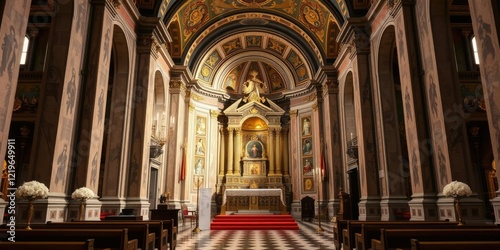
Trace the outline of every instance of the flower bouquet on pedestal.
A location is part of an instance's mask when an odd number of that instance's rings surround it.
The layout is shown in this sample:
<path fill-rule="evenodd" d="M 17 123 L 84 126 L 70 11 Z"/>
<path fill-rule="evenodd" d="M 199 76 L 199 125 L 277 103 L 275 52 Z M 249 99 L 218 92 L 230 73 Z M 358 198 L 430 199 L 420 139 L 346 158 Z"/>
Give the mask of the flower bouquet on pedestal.
<path fill-rule="evenodd" d="M 454 199 L 454 206 L 456 214 L 457 221 L 459 226 L 464 225 L 463 221 L 462 220 L 460 199 L 464 197 L 465 196 L 469 197 L 472 193 L 472 192 L 471 188 L 466 184 L 461 182 L 456 181 L 452 181 L 452 182 L 446 185 L 443 189 L 443 194 L 448 197 L 453 197 Z"/>
<path fill-rule="evenodd" d="M 27 228 L 25 229 L 31 230 L 30 226 L 33 214 L 33 204 L 34 200 L 48 198 L 49 190 L 45 184 L 32 180 L 34 181 L 25 182 L 24 184 L 17 188 L 16 192 L 16 196 L 20 199 L 25 199 L 29 201 L 27 217 Z"/>
<path fill-rule="evenodd" d="M 79 214 L 78 217 L 80 221 L 81 221 L 83 217 L 84 208 L 86 200 L 89 199 L 94 198 L 95 196 L 94 192 L 90 189 L 86 187 L 82 187 L 77 189 L 72 193 L 72 199 L 81 201 L 80 202 Z"/>

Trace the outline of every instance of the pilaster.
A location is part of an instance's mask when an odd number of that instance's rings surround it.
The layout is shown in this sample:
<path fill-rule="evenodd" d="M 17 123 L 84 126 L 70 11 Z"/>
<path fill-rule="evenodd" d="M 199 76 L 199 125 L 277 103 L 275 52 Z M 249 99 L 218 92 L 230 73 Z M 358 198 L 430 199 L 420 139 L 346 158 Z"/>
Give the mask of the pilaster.
<path fill-rule="evenodd" d="M 376 145 L 374 129 L 373 112 L 372 87 L 370 76 L 370 61 L 369 57 L 370 47 L 370 37 L 365 31 L 365 24 L 363 20 L 355 19 L 350 19 L 347 25 L 347 41 L 351 49 L 351 58 L 354 70 L 357 74 L 354 80 L 354 92 L 359 94 L 354 95 L 355 108 L 356 132 L 358 140 L 358 151 L 359 177 L 360 191 L 361 195 L 359 205 L 359 220 L 376 220 L 380 219 L 380 208 L 379 204 L 380 200 L 379 192 L 378 167 L 374 145 Z"/>
<path fill-rule="evenodd" d="M 498 30 L 500 29 L 498 19 L 498 12 L 492 11 L 498 8 L 498 2 L 490 0 L 469 0 L 469 4 L 474 33 L 475 34 L 479 53 L 481 77 L 483 93 L 485 99 L 486 111 L 488 116 L 489 132 L 491 139 L 491 144 L 493 151 L 495 166 L 500 166 L 500 81 L 500 56 L 500 45 Z M 495 217 L 495 223 L 500 225 L 500 190 L 497 190 L 497 197 L 491 200 L 493 206 Z M 500 175 L 497 171 L 497 179 L 500 183 Z"/>
<path fill-rule="evenodd" d="M 455 179 L 467 183 L 475 191 L 481 190 L 480 182 L 474 177 L 478 175 L 471 167 L 471 162 L 465 123 L 466 115 L 462 107 L 463 99 L 460 94 L 460 88 L 455 58 L 455 52 L 453 48 L 453 39 L 448 15 L 442 15 L 448 11 L 449 6 L 446 2 L 432 1 L 426 2 L 416 1 L 416 11 L 419 40 L 421 45 L 427 51 L 422 51 L 420 57 L 422 61 L 423 83 L 426 99 L 427 115 L 431 141 L 429 145 L 434 168 L 435 182 L 435 191 L 438 195 L 437 205 L 439 210 L 438 217 L 443 220 L 443 211 L 450 208 L 450 204 L 447 198 L 442 195 L 443 187 Z M 466 220 L 484 218 L 484 213 L 479 214 L 470 214 Z M 476 198 L 477 211 L 484 211 L 484 205 Z"/>
<path fill-rule="evenodd" d="M 3 14 L 0 18 L 0 35 L 3 39 L 1 57 L 7 59 L 0 66 L 0 97 L 2 97 L 2 105 L 0 105 L 0 153 L 1 159 L 6 159 L 5 155 L 7 150 L 9 137 L 9 130 L 16 92 L 19 71 L 18 62 L 20 61 L 22 48 L 22 42 L 25 36 L 30 7 L 31 0 L 22 0 L 20 1 L 2 1 L 0 8 L 3 10 Z M 8 211 L 8 205 L 7 201 L 3 200 L 0 194 L 0 211 Z M 20 172 L 18 169 L 15 173 L 20 177 Z M 3 222 L 3 216 L 0 222 Z M 21 183 L 17 183 L 19 186 Z"/>

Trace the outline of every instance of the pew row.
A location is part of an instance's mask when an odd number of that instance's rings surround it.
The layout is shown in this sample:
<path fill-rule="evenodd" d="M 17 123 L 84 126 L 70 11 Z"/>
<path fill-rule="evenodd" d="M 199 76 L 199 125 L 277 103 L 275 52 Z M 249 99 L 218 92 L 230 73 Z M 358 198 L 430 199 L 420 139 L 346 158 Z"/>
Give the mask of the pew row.
<path fill-rule="evenodd" d="M 420 241 L 412 238 L 411 242 L 412 246 L 411 245 L 411 250 L 441 250 L 445 249 L 462 250 L 478 249 L 483 250 L 496 250 L 500 249 L 500 241 Z"/>
<path fill-rule="evenodd" d="M 44 250 L 48 249 L 53 250 L 69 250 L 67 249 L 76 250 L 94 250 L 94 239 L 89 239 L 85 241 L 69 242 L 59 242 L 61 241 L 47 242 L 40 241 L 36 242 L 0 242 L 0 249 L 19 250 L 24 250 L 28 249 L 33 250 Z"/>
<path fill-rule="evenodd" d="M 451 223 L 431 222 L 426 223 L 414 223 L 410 224 L 406 223 L 390 224 L 386 223 L 378 224 L 365 224 L 361 225 L 361 230 L 359 233 L 355 233 L 355 248 L 360 250 L 364 250 L 371 249 L 371 239 L 380 239 L 381 235 L 381 229 L 402 229 L 433 228 L 456 228 L 457 226 L 456 222 Z M 484 228 L 479 226 L 478 226 L 478 228 Z"/>
<path fill-rule="evenodd" d="M 477 241 L 500 241 L 500 228 L 466 228 L 456 227 L 454 228 L 431 228 L 409 229 L 381 229 L 381 234 L 380 239 L 371 239 L 372 250 L 383 250 L 399 248 L 407 249 L 411 249 L 411 239 L 416 239 L 420 241 Z"/>
<path fill-rule="evenodd" d="M 48 222 L 45 226 L 51 229 L 76 229 L 74 230 L 83 229 L 128 229 L 128 237 L 132 239 L 137 239 L 139 248 L 149 250 L 155 250 L 155 233 L 151 233 L 149 230 L 149 224 L 141 223 L 141 224 L 125 222 L 108 222 L 86 221 L 80 222 Z"/>
<path fill-rule="evenodd" d="M 169 232 L 168 228 L 171 228 L 172 221 L 166 221 L 166 222 L 158 220 L 136 221 L 130 221 L 126 220 L 126 221 L 113 220 L 111 221 L 74 221 L 68 223 L 78 224 L 76 223 L 85 224 L 96 224 L 97 226 L 105 224 L 110 225 L 121 225 L 125 227 L 128 225 L 149 225 L 149 232 L 155 234 L 155 242 L 154 246 L 161 250 L 168 250 L 168 243 L 170 243 L 169 239 Z"/>
<path fill-rule="evenodd" d="M 128 239 L 128 229 L 67 229 L 63 230 L 57 229 L 50 229 L 46 228 L 42 229 L 31 229 L 33 230 L 21 229 L 16 229 L 16 243 L 29 242 L 38 242 L 57 243 L 85 241 L 92 239 L 94 240 L 93 245 L 94 249 L 107 249 L 130 250 L 138 250 L 138 243 L 137 239 Z M 44 249 L 53 249 L 48 247 Z M 69 250 L 74 248 L 65 248 Z M 27 250 L 31 248 L 23 248 Z"/>
<path fill-rule="evenodd" d="M 457 222 L 439 221 L 347 221 L 347 225 L 345 229 L 342 229 L 342 235 L 343 239 L 342 241 L 344 249 L 354 249 L 356 244 L 355 235 L 357 233 L 361 233 L 363 225 L 375 225 L 381 228 L 387 227 L 404 228 L 412 228 L 414 227 L 419 228 L 426 227 L 431 228 L 436 226 L 440 226 L 452 227 L 457 225 Z"/>

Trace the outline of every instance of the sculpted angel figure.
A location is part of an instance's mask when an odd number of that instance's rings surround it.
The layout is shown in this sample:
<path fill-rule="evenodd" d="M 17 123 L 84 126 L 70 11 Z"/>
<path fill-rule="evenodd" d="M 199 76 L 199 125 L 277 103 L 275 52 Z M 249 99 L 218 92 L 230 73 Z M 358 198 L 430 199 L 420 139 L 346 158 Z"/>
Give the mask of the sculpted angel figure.
<path fill-rule="evenodd" d="M 262 102 L 266 101 L 264 97 L 261 97 L 261 93 L 264 93 L 267 88 L 266 84 L 259 79 L 257 78 L 258 72 L 255 70 L 251 70 L 249 73 L 250 77 L 251 76 L 248 80 L 243 83 L 243 93 L 245 96 L 243 99 L 244 102 L 253 101 Z"/>

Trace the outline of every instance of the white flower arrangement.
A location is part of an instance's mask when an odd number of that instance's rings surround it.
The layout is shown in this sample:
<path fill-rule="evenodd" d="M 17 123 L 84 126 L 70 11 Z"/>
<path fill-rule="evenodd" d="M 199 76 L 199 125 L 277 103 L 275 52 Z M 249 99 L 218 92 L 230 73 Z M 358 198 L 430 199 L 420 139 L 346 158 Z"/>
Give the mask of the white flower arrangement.
<path fill-rule="evenodd" d="M 91 198 L 95 197 L 95 196 L 94 192 L 90 189 L 86 187 L 82 187 L 77 189 L 72 193 L 72 199 L 83 201 Z"/>
<path fill-rule="evenodd" d="M 34 199 L 47 198 L 49 193 L 49 190 L 46 185 L 37 181 L 33 180 L 34 181 L 25 182 L 24 184 L 17 188 L 16 192 L 16 196 L 21 199 Z"/>
<path fill-rule="evenodd" d="M 446 185 L 443 189 L 443 194 L 448 197 L 456 197 L 469 196 L 473 193 L 472 192 L 471 188 L 466 184 L 458 181 L 452 181 L 452 182 Z"/>

